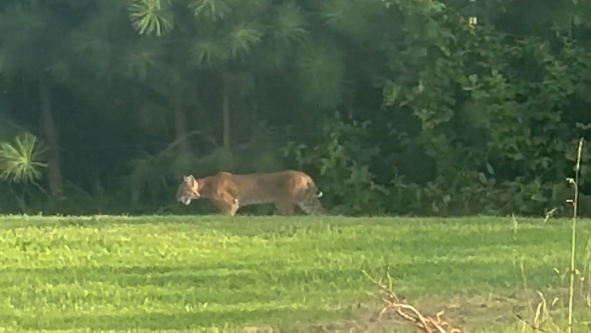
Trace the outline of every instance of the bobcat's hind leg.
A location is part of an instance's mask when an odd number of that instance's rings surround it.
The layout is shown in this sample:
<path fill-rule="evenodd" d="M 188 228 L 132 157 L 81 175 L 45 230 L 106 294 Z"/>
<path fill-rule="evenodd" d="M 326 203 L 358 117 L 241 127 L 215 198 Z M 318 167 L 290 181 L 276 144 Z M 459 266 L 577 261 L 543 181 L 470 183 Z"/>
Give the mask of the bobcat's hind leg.
<path fill-rule="evenodd" d="M 327 213 L 326 211 L 320 202 L 317 197 L 306 197 L 298 203 L 298 205 L 306 214 L 311 215 L 326 215 Z"/>
<path fill-rule="evenodd" d="M 280 215 L 289 216 L 291 216 L 295 214 L 295 205 L 293 202 L 285 201 L 279 201 L 274 204 L 277 210 L 277 211 Z"/>

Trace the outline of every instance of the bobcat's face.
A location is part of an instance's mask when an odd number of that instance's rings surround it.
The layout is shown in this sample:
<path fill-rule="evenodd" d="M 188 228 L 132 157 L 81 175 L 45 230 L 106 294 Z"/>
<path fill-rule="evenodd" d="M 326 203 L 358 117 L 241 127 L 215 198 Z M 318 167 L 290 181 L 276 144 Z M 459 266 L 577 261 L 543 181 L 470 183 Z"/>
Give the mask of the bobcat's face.
<path fill-rule="evenodd" d="M 177 192 L 177 201 L 179 201 L 186 205 L 190 204 L 192 200 L 200 198 L 201 196 L 199 192 L 199 185 L 195 178 L 191 175 L 189 176 L 185 176 L 183 181 L 180 185 Z"/>

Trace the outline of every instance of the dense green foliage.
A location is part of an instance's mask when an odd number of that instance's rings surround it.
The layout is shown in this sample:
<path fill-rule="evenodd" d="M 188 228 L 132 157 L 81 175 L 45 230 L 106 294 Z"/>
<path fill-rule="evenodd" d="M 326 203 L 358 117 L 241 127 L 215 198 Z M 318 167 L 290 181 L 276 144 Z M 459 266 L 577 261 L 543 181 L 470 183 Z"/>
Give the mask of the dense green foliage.
<path fill-rule="evenodd" d="M 376 332 L 365 314 L 377 312 L 376 288 L 362 272 L 380 279 L 388 269 L 397 293 L 429 314 L 446 308 L 446 317 L 472 332 L 524 332 L 515 316 L 532 319 L 541 293 L 548 301 L 539 327 L 548 332 L 560 332 L 551 325 L 563 323 L 566 282 L 562 274 L 569 257 L 568 239 L 569 225 L 563 219 L 544 224 L 537 220 L 520 220 L 513 223 L 507 218 L 420 219 L 400 218 L 328 218 L 234 217 L 206 216 L 201 218 L 150 216 L 134 218 L 96 216 L 81 218 L 27 217 L 2 217 L 0 223 L 0 330 L 12 332 L 80 332 L 84 331 L 193 332 L 271 332 L 266 327 L 283 332 Z M 576 284 L 578 331 L 585 331 L 591 309 L 585 305 L 590 299 L 589 281 Z M 590 272 L 589 244 L 581 241 L 577 249 L 581 274 L 588 277 Z M 591 223 L 582 223 L 579 232 L 582 241 L 591 238 Z M 408 330 L 392 322 L 387 332 Z M 341 320 L 359 318 L 359 323 Z"/>
<path fill-rule="evenodd" d="M 6 133 L 15 126 L 0 125 L 0 137 L 7 142 L 0 147 L 2 212 L 86 213 L 188 212 L 174 203 L 173 193 L 183 174 L 206 175 L 221 170 L 241 173 L 297 167 L 313 175 L 325 194 L 324 204 L 335 213 L 458 215 L 479 213 L 540 215 L 563 204 L 568 192 L 564 178 L 571 176 L 577 140 L 587 134 L 591 121 L 591 2 L 567 0 L 478 0 L 471 7 L 466 0 L 135 0 L 54 1 L 8 0 L 0 4 L 0 71 L 3 123 L 16 123 L 30 131 L 29 135 Z M 582 167 L 582 187 L 588 189 L 589 166 Z M 471 16 L 478 18 L 475 27 L 468 23 Z M 205 204 L 190 209 L 209 209 Z"/>

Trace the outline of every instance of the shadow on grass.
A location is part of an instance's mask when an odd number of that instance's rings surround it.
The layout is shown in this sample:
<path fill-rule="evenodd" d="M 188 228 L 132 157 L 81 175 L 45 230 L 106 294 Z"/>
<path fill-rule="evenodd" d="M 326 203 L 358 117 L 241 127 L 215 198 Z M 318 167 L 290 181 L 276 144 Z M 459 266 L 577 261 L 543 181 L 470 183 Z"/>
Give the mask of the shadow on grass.
<path fill-rule="evenodd" d="M 165 302 L 178 302 L 179 294 L 186 294 L 188 298 L 192 292 L 199 302 L 232 303 L 250 301 L 253 296 L 269 302 L 282 297 L 304 297 L 309 291 L 317 295 L 319 291 L 328 299 L 341 295 L 357 294 L 372 289 L 372 285 L 361 271 L 366 270 L 371 276 L 378 277 L 382 275 L 385 267 L 379 265 L 342 269 L 326 267 L 292 268 L 287 264 L 282 267 L 274 263 L 253 263 L 234 265 L 221 264 L 178 267 L 133 267 L 65 268 L 61 269 L 43 268 L 24 269 L 20 268 L 9 268 L 0 270 L 0 296 L 17 300 L 25 307 L 32 297 L 30 289 L 35 287 L 14 288 L 24 281 L 39 283 L 38 287 L 48 285 L 75 285 L 79 287 L 103 285 L 121 289 L 146 287 L 141 295 L 139 290 L 132 293 L 130 297 L 141 299 L 147 296 L 156 297 Z M 396 284 L 410 292 L 421 292 L 438 294 L 458 292 L 467 289 L 475 290 L 492 289 L 515 290 L 522 287 L 521 269 L 510 260 L 494 263 L 483 261 L 464 262 L 459 259 L 449 258 L 436 263 L 422 261 L 394 264 L 389 271 Z M 558 281 L 553 271 L 544 264 L 528 266 L 525 273 L 531 288 L 542 288 Z M 52 302 L 61 302 L 64 295 L 49 291 L 45 294 Z M 108 297 L 95 294 L 93 298 L 108 302 Z"/>
<path fill-rule="evenodd" d="M 254 269 L 254 265 L 250 268 L 240 268 L 235 266 L 227 269 L 222 265 L 215 265 L 203 266 L 169 267 L 115 267 L 81 268 L 66 267 L 62 268 L 8 268 L 0 270 L 0 285 L 5 284 L 5 288 L 17 284 L 26 277 L 44 284 L 49 283 L 53 285 L 63 284 L 106 283 L 119 288 L 149 286 L 156 287 L 169 287 L 189 288 L 197 286 L 225 286 L 223 287 L 242 286 L 258 283 L 249 269 Z"/>

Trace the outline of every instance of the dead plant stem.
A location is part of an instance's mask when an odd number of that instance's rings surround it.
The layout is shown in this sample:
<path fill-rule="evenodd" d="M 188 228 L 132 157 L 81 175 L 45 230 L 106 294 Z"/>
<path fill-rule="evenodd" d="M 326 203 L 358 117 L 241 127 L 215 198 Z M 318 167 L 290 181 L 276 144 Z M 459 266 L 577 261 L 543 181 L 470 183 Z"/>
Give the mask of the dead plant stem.
<path fill-rule="evenodd" d="M 569 290 L 568 313 L 568 325 L 567 332 L 572 333 L 573 331 L 574 296 L 576 268 L 576 229 L 579 200 L 579 178 L 581 165 L 584 140 L 585 139 L 581 138 L 578 145 L 577 156 L 574 179 L 571 180 L 571 183 L 574 187 L 574 197 L 572 201 L 573 209 L 573 214 L 571 230 L 571 254 L 569 272 L 570 277 Z"/>

